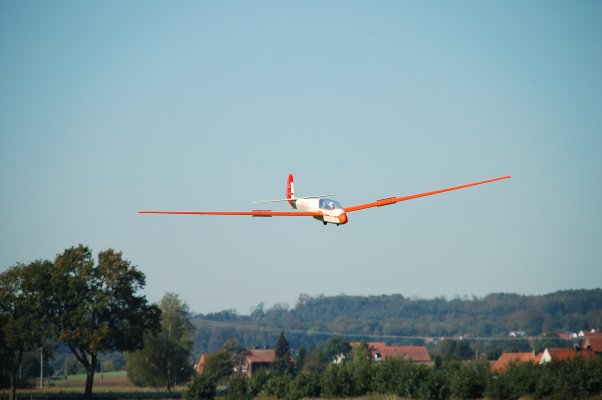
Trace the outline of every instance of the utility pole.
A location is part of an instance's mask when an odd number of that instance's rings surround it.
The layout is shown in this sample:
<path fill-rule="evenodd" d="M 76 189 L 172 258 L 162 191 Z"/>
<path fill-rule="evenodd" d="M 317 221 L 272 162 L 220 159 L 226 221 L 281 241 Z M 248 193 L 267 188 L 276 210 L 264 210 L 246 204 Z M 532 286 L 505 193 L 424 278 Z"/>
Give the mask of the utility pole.
<path fill-rule="evenodd" d="M 40 347 L 40 389 L 43 389 L 43 370 L 44 366 L 43 351 L 43 347 Z"/>
<path fill-rule="evenodd" d="M 167 375 L 168 385 L 168 389 L 171 389 L 171 348 L 170 344 L 171 328 L 171 320 L 168 326 L 168 352 L 167 350 L 168 356 L 168 368 Z"/>

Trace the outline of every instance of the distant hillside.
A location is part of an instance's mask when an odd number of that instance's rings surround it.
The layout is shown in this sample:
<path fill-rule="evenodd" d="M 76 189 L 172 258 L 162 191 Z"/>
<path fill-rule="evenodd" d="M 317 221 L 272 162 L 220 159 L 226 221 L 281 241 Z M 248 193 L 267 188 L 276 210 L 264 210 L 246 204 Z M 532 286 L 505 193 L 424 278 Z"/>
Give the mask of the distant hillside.
<path fill-rule="evenodd" d="M 197 315 L 193 319 L 196 328 L 195 354 L 219 349 L 228 338 L 234 337 L 245 347 L 273 347 L 280 330 L 284 330 L 293 348 L 310 348 L 336 334 L 352 340 L 363 338 L 399 343 L 421 342 L 420 337 L 450 337 L 469 334 L 475 337 L 506 337 L 510 331 L 524 331 L 528 335 L 542 335 L 555 336 L 558 332 L 597 328 L 602 327 L 602 289 L 561 291 L 541 296 L 530 296 L 500 293 L 491 294 L 483 298 L 425 299 L 406 298 L 401 295 L 361 296 L 342 295 L 330 297 L 301 295 L 293 309 L 277 305 L 266 311 L 261 304 L 249 315 L 238 315 L 232 311 Z"/>

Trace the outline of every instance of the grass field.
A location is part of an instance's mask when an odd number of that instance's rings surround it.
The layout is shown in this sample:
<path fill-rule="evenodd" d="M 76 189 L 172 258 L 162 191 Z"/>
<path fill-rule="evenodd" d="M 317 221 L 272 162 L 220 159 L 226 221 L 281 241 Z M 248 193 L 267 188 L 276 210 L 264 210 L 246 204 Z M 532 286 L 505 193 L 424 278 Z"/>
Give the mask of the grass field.
<path fill-rule="evenodd" d="M 95 398 L 111 399 L 177 399 L 181 398 L 182 394 L 186 389 L 186 385 L 180 385 L 172 389 L 171 393 L 167 392 L 164 388 L 150 388 L 138 387 L 132 384 L 125 371 L 112 371 L 114 372 L 96 373 L 93 388 L 93 393 Z M 77 375 L 69 375 L 65 381 L 65 376 L 50 379 L 44 381 L 44 388 L 17 389 L 17 397 L 22 398 L 41 399 L 39 398 L 51 399 L 75 399 L 80 397 L 84 393 L 86 374 L 79 374 Z M 0 393 L 0 400 L 8 398 L 8 392 L 3 389 Z"/>
<path fill-rule="evenodd" d="M 127 376 L 126 371 L 110 371 L 112 372 L 97 373 L 95 374 L 94 383 L 94 387 L 112 386 L 131 387 L 135 387 L 131 382 Z M 76 375 L 68 375 L 66 380 L 64 376 L 51 379 L 49 382 L 49 387 L 71 387 L 78 386 L 85 387 L 86 374 L 78 374 Z"/>

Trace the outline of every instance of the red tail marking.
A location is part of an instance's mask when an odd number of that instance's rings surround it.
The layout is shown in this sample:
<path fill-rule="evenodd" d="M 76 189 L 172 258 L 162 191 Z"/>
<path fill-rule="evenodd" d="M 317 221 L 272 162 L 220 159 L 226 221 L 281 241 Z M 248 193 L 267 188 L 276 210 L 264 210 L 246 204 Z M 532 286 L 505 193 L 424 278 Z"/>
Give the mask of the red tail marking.
<path fill-rule="evenodd" d="M 286 198 L 289 199 L 295 194 L 291 191 L 295 189 L 292 186 L 292 185 L 294 181 L 293 174 L 289 174 L 288 177 L 287 181 L 286 194 Z M 295 208 L 295 206 L 292 201 L 289 200 L 289 205 L 290 203 L 291 207 Z"/>

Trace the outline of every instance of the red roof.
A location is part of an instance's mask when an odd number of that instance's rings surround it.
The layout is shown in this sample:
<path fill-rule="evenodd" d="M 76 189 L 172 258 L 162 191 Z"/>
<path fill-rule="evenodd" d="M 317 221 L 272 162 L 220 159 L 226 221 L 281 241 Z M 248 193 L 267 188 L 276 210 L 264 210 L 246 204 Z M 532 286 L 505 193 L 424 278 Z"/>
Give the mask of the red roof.
<path fill-rule="evenodd" d="M 492 366 L 492 372 L 499 372 L 503 371 L 508 368 L 511 363 L 526 362 L 535 362 L 536 358 L 534 354 L 530 352 L 519 352 L 515 353 L 503 353 L 498 359 Z"/>
<path fill-rule="evenodd" d="M 584 347 L 587 348 L 591 348 L 592 351 L 596 353 L 602 353 L 602 335 L 598 336 L 591 336 L 587 337 L 584 343 Z"/>
<path fill-rule="evenodd" d="M 425 346 L 390 346 L 379 349 L 382 357 L 385 358 L 400 358 L 417 362 L 430 362 L 431 360 L 430 356 Z"/>
<path fill-rule="evenodd" d="M 258 350 L 247 350 L 247 354 L 246 358 L 249 363 L 270 363 L 274 361 L 275 357 L 275 349 L 260 349 Z"/>
<path fill-rule="evenodd" d="M 368 342 L 367 344 L 372 354 L 381 359 L 392 358 L 402 359 L 417 362 L 430 362 L 431 360 L 430 355 L 425 346 L 387 346 L 385 342 Z M 353 342 L 349 344 L 354 348 L 358 346 L 360 342 Z"/>
<path fill-rule="evenodd" d="M 537 358 L 536 362 L 541 362 L 543 354 L 547 351 L 552 359 L 552 360 L 556 361 L 560 361 L 570 359 L 578 356 L 589 357 L 595 357 L 595 353 L 593 351 L 583 350 L 578 351 L 572 348 L 548 348 Z"/>
<path fill-rule="evenodd" d="M 198 361 L 196 365 L 195 371 L 200 374 L 202 371 L 202 367 L 206 360 L 207 356 L 207 354 L 201 354 Z"/>

